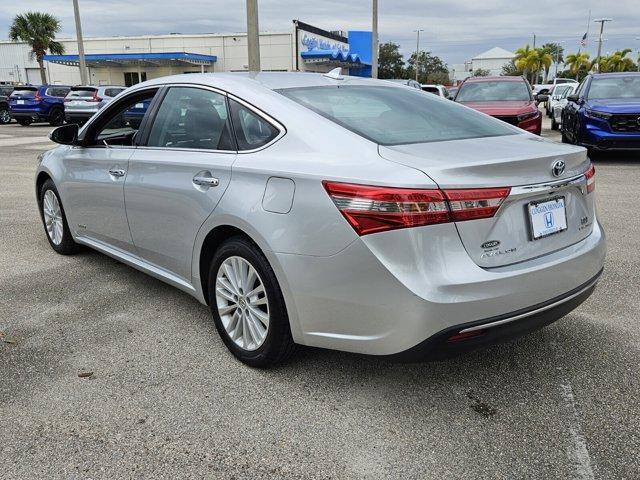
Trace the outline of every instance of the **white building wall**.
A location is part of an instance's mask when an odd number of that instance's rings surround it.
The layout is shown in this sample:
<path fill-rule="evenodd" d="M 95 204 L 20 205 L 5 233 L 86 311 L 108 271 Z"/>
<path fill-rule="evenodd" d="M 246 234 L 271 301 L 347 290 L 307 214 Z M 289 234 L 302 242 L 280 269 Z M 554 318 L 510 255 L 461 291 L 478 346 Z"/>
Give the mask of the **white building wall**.
<path fill-rule="evenodd" d="M 473 71 L 480 69 L 489 70 L 491 76 L 497 76 L 501 75 L 503 66 L 507 64 L 511 61 L 511 58 L 492 58 L 490 59 L 472 59 L 472 63 Z"/>
<path fill-rule="evenodd" d="M 230 71 L 246 71 L 248 62 L 247 53 L 247 41 L 245 33 L 229 34 L 173 35 L 122 37 L 84 38 L 85 54 L 187 52 L 217 56 L 217 62 L 210 67 L 205 67 L 205 71 L 217 72 Z M 295 50 L 293 42 L 293 32 L 260 33 L 261 70 L 291 71 L 295 69 Z M 0 81 L 15 82 L 26 82 L 26 68 L 37 68 L 37 63 L 28 59 L 28 45 L 2 41 L 0 45 Z M 89 68 L 92 84 L 124 84 L 124 72 L 137 72 L 137 67 L 127 67 L 111 66 L 107 68 Z M 81 82 L 78 68 L 45 62 L 50 83 L 75 85 Z M 185 65 L 170 67 L 142 66 L 139 71 L 146 72 L 148 79 L 187 72 L 200 72 L 200 65 Z M 65 54 L 77 54 L 77 44 L 75 39 L 63 39 L 59 41 L 65 46 Z M 10 74 L 17 64 L 19 73 Z"/>

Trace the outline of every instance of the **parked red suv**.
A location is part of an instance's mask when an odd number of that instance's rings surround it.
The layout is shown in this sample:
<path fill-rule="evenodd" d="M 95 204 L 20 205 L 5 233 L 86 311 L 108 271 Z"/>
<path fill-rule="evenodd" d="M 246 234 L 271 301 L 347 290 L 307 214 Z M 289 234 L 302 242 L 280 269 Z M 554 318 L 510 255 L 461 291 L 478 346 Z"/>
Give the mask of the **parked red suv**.
<path fill-rule="evenodd" d="M 541 135 L 542 116 L 532 95 L 531 87 L 527 80 L 522 77 L 500 76 L 502 77 L 471 77 L 464 81 L 456 94 L 455 101 L 504 121 L 536 135 Z"/>

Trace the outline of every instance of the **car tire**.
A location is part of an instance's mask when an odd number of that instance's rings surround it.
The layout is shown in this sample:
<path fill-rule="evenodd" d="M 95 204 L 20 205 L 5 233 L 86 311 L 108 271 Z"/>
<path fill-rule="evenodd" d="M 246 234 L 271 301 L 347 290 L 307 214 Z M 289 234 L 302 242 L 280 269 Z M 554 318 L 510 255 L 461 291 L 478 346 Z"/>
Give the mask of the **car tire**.
<path fill-rule="evenodd" d="M 559 125 L 556 121 L 554 117 L 552 117 L 551 122 L 551 129 L 555 131 L 557 131 L 559 129 Z"/>
<path fill-rule="evenodd" d="M 281 290 L 272 268 L 264 255 L 257 246 L 245 237 L 237 236 L 225 241 L 217 250 L 212 258 L 209 270 L 208 295 L 210 306 L 217 331 L 228 349 L 242 362 L 253 367 L 266 367 L 283 362 L 292 355 L 296 347 L 291 334 L 287 310 Z M 257 291 L 255 295 L 247 295 Z"/>
<path fill-rule="evenodd" d="M 0 124 L 9 124 L 11 121 L 11 117 L 9 109 L 6 107 L 0 107 Z"/>
<path fill-rule="evenodd" d="M 22 126 L 29 126 L 32 122 L 32 120 L 30 119 L 18 119 L 17 122 Z"/>
<path fill-rule="evenodd" d="M 74 241 L 70 231 L 59 194 L 53 181 L 49 179 L 44 182 L 39 193 L 39 203 L 41 219 L 44 227 L 47 238 L 53 250 L 62 255 L 69 255 L 74 254 L 81 250 L 81 246 Z"/>
<path fill-rule="evenodd" d="M 65 120 L 65 116 L 64 111 L 58 108 L 55 108 L 50 111 L 49 116 L 49 124 L 52 126 L 59 126 L 63 125 Z"/>

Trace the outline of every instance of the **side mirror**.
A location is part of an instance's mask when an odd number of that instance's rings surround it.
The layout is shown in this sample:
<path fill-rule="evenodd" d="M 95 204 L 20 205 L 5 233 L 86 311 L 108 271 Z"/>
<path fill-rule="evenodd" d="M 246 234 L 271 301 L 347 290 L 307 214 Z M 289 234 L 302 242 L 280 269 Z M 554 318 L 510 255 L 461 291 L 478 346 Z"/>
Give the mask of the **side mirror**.
<path fill-rule="evenodd" d="M 573 94 L 566 97 L 569 102 L 580 103 L 580 98 L 578 95 L 574 94 Z"/>
<path fill-rule="evenodd" d="M 545 102 L 548 100 L 549 96 L 548 94 L 538 94 L 534 96 L 535 100 L 539 102 Z"/>
<path fill-rule="evenodd" d="M 76 144 L 78 136 L 79 128 L 78 124 L 68 124 L 59 127 L 52 131 L 49 136 L 50 140 L 56 143 L 64 145 L 72 145 Z"/>

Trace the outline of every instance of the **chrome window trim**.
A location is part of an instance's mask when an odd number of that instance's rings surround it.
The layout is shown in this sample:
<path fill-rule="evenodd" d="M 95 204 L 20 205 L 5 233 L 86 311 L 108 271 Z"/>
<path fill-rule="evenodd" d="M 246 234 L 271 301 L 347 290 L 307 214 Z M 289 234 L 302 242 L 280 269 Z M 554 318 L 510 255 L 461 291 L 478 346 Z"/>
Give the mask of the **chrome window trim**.
<path fill-rule="evenodd" d="M 246 101 L 234 95 L 229 93 L 228 97 L 236 101 L 253 112 L 264 120 L 278 130 L 278 135 L 268 143 L 260 147 L 249 150 L 238 150 L 237 154 L 248 154 L 257 152 L 266 149 L 282 138 L 287 132 L 285 127 L 274 118 Z"/>

